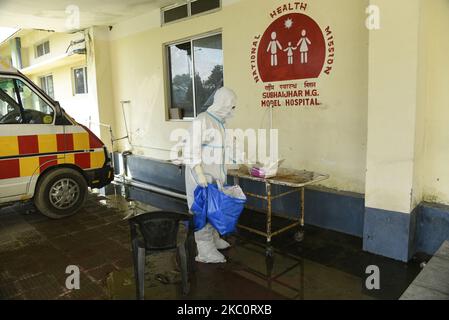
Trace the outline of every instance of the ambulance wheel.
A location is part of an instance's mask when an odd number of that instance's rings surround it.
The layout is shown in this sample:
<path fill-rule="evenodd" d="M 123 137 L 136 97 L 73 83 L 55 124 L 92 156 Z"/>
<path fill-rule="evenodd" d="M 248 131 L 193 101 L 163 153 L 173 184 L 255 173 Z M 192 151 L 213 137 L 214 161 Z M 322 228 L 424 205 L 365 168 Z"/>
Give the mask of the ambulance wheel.
<path fill-rule="evenodd" d="M 59 168 L 61 169 L 52 170 L 40 179 L 37 185 L 35 193 L 34 202 L 37 209 L 44 215 L 53 219 L 61 219 L 75 214 L 84 204 L 87 198 L 88 192 L 88 188 L 86 180 L 80 173 L 73 169 L 67 168 Z"/>

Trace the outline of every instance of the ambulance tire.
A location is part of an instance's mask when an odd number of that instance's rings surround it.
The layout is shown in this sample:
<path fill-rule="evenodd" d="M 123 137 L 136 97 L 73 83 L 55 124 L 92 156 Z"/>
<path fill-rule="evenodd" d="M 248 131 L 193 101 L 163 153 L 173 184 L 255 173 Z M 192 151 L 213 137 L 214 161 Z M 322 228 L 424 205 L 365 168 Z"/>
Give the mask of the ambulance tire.
<path fill-rule="evenodd" d="M 83 207 L 88 195 L 88 188 L 86 180 L 78 171 L 70 168 L 59 168 L 49 172 L 41 178 L 36 188 L 34 199 L 34 203 L 37 209 L 44 215 L 52 219 L 62 219 L 73 215 L 79 211 Z M 66 209 L 61 209 L 52 204 L 50 197 L 51 188 L 60 181 L 60 180 L 69 179 L 72 184 L 74 184 L 78 187 L 79 193 L 75 204 Z"/>

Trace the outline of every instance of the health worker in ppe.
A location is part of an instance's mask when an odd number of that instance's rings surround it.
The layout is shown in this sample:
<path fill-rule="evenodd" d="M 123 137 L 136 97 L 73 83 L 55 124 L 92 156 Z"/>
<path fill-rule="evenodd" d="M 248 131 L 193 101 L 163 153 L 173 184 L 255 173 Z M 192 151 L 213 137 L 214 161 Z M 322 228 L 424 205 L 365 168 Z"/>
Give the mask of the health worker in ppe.
<path fill-rule="evenodd" d="M 194 201 L 194 191 L 198 186 L 205 187 L 209 184 L 216 183 L 223 186 L 226 182 L 227 173 L 225 157 L 227 148 L 225 127 L 226 121 L 233 116 L 236 106 L 237 98 L 235 93 L 228 88 L 222 87 L 215 92 L 213 104 L 208 108 L 206 112 L 200 113 L 193 122 L 190 130 L 191 144 L 190 162 L 186 166 L 186 172 L 185 176 L 186 184 L 186 191 L 189 211 Z M 228 248 L 231 245 L 221 238 L 216 230 L 208 222 L 203 229 L 195 232 L 195 239 L 197 244 L 198 254 L 195 260 L 198 262 L 209 263 L 222 263 L 226 262 L 225 256 L 218 251 Z"/>

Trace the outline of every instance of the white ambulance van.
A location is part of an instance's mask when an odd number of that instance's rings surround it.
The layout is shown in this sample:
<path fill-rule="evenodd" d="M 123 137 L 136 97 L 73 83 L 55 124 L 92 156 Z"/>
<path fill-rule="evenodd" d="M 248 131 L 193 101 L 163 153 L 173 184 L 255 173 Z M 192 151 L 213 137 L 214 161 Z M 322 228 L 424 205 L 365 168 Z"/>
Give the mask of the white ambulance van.
<path fill-rule="evenodd" d="M 100 188 L 110 183 L 113 178 L 113 171 L 109 155 L 103 142 L 87 128 L 79 124 L 64 112 L 59 104 L 17 70 L 0 66 L 0 206 L 19 201 L 33 200 L 36 207 L 42 214 L 55 219 L 66 217 L 76 213 L 83 205 L 87 197 L 88 187 Z"/>

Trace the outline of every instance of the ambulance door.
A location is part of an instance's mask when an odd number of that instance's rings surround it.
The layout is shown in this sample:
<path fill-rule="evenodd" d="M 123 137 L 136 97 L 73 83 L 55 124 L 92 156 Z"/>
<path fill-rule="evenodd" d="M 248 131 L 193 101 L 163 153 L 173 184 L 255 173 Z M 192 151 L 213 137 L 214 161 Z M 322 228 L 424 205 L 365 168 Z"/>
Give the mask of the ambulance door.
<path fill-rule="evenodd" d="M 7 112 L 0 118 L 0 198 L 22 195 L 26 194 L 28 186 L 32 176 L 40 173 L 41 169 L 52 162 L 57 162 L 57 141 L 58 127 L 63 134 L 63 126 L 54 126 L 55 110 L 45 96 L 32 89 L 32 85 L 25 80 L 14 76 L 8 78 L 0 76 L 0 82 L 8 89 L 0 93 L 3 99 L 3 112 Z"/>
<path fill-rule="evenodd" d="M 22 113 L 15 84 L 15 80 L 12 78 L 0 76 L 0 199 L 20 195 L 25 193 L 27 179 L 20 176 L 20 169 L 18 141 L 18 134 L 21 130 L 22 122 Z"/>

